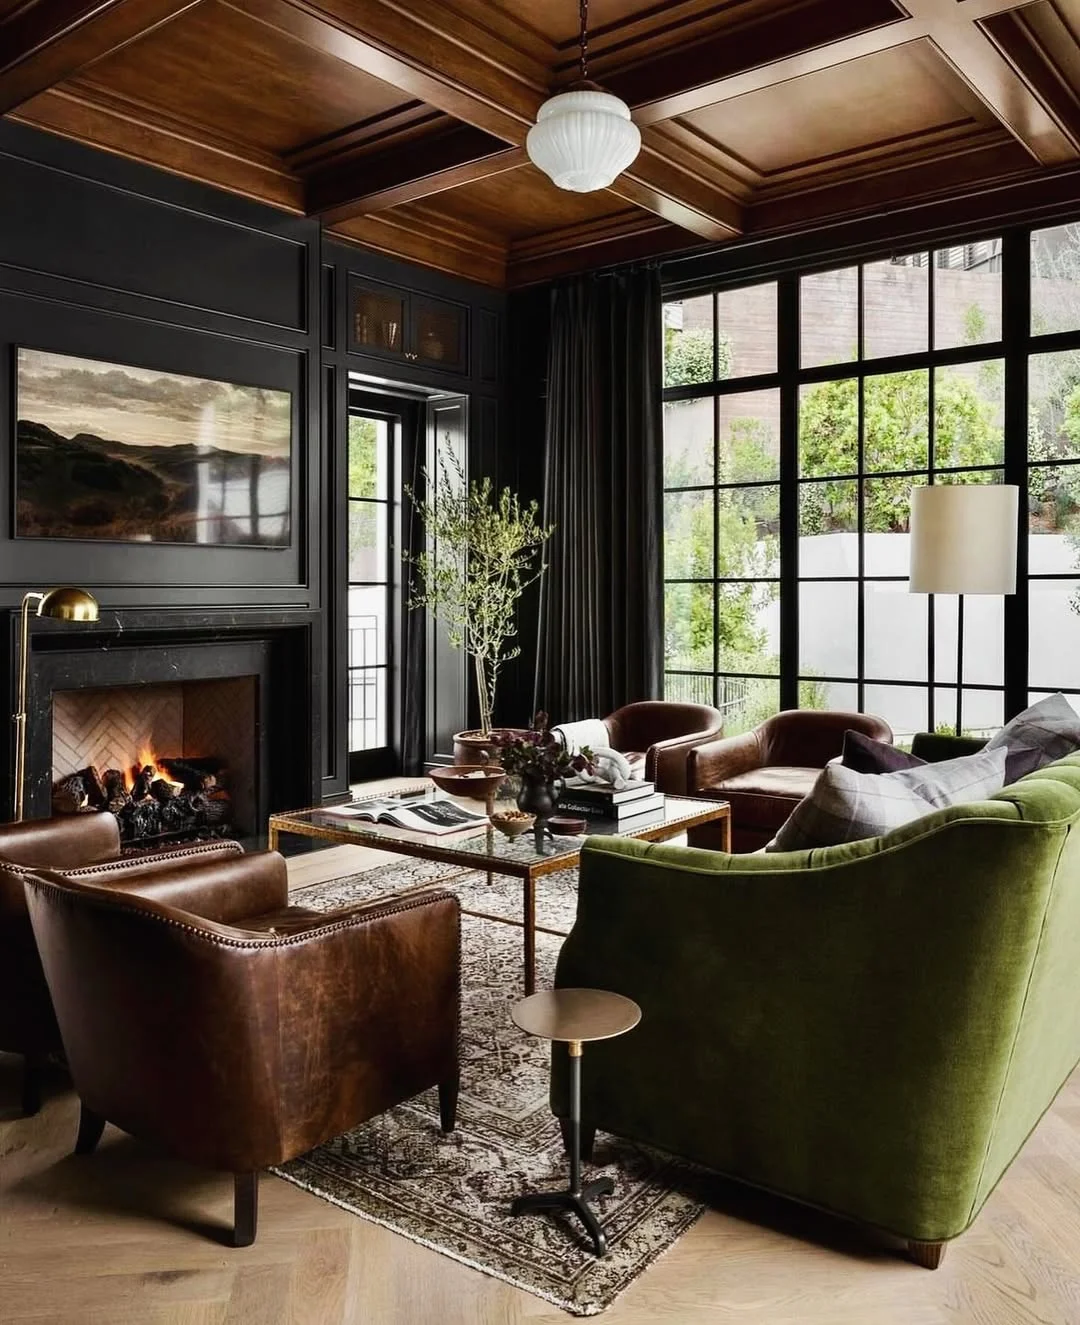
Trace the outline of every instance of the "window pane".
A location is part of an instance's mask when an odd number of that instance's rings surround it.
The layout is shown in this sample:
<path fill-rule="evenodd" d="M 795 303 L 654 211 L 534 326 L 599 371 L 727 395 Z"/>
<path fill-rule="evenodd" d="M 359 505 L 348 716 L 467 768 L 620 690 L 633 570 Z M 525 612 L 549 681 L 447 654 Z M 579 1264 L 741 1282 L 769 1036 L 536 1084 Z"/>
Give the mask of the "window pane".
<path fill-rule="evenodd" d="M 847 379 L 802 387 L 800 394 L 799 417 L 799 474 L 807 477 L 855 474 L 858 470 L 859 411 L 857 379 Z"/>
<path fill-rule="evenodd" d="M 1080 464 L 1057 466 L 1031 466 L 1028 477 L 1029 571 L 1031 575 L 1080 572 Z"/>
<path fill-rule="evenodd" d="M 713 543 L 714 493 L 710 491 L 666 494 L 664 500 L 664 528 L 665 532 L 664 575 L 668 579 L 712 578 L 714 572 Z"/>
<path fill-rule="evenodd" d="M 964 679 L 967 683 L 1002 685 L 1004 681 L 1004 595 L 968 595 L 964 599 Z M 939 682 L 955 683 L 957 674 L 956 650 L 957 595 L 934 595 L 935 627 L 935 679 Z"/>
<path fill-rule="evenodd" d="M 717 322 L 719 341 L 720 377 L 738 377 L 775 372 L 777 368 L 777 284 L 773 282 L 739 289 L 722 291 L 717 293 Z"/>
<path fill-rule="evenodd" d="M 864 265 L 863 278 L 864 324 L 864 358 L 873 358 L 897 354 L 924 351 L 928 348 L 929 299 L 929 266 L 926 252 Z"/>
<path fill-rule="evenodd" d="M 856 576 L 859 572 L 857 527 L 858 515 L 858 480 L 838 480 L 833 482 L 812 482 L 799 484 L 799 574 L 804 577 Z"/>
<path fill-rule="evenodd" d="M 719 490 L 717 494 L 718 517 L 717 578 L 767 577 L 778 572 L 779 552 L 779 486 L 769 485 Z"/>
<path fill-rule="evenodd" d="M 1080 581 L 1047 581 L 1032 579 L 1029 588 L 1029 679 L 1032 686 L 1049 689 L 1080 687 Z"/>
<path fill-rule="evenodd" d="M 1080 350 L 1031 356 L 1029 362 L 1029 395 L 1028 446 L 1029 460 L 1038 461 L 1080 457 Z"/>
<path fill-rule="evenodd" d="M 728 582 L 717 585 L 719 666 L 722 671 L 758 673 L 777 673 L 779 668 L 779 584 L 774 581 L 763 583 Z"/>
<path fill-rule="evenodd" d="M 800 360 L 803 367 L 854 361 L 858 355 L 858 268 L 845 269 L 803 276 L 800 281 Z"/>
<path fill-rule="evenodd" d="M 748 482 L 779 479 L 780 394 L 777 389 L 723 396 L 718 397 L 721 474 L 717 477 L 719 482 Z"/>
<path fill-rule="evenodd" d="M 707 675 L 666 674 L 664 681 L 664 699 L 671 701 L 712 705 L 714 696 L 714 679 L 711 673 Z"/>
<path fill-rule="evenodd" d="M 381 502 L 349 501 L 349 580 L 354 582 L 363 581 L 385 581 L 387 573 L 387 505 Z"/>
<path fill-rule="evenodd" d="M 929 375 L 927 369 L 906 372 L 866 377 L 864 389 L 864 471 L 925 469 L 929 462 L 928 447 L 929 421 Z"/>
<path fill-rule="evenodd" d="M 926 681 L 928 676 L 928 599 L 926 595 L 911 595 L 906 581 L 898 582 L 865 582 L 864 587 L 864 676 L 884 680 Z"/>
<path fill-rule="evenodd" d="M 387 494 L 388 426 L 387 421 L 350 414 L 348 426 L 349 497 L 385 499 Z"/>
<path fill-rule="evenodd" d="M 714 402 L 711 398 L 664 403 L 664 483 L 666 487 L 675 488 L 711 484 L 714 480 Z"/>
<path fill-rule="evenodd" d="M 385 586 L 368 586 L 364 587 L 350 587 L 348 594 L 348 624 L 349 652 L 348 665 L 354 668 L 386 663 L 387 591 Z"/>
<path fill-rule="evenodd" d="M 349 723 L 349 747 L 352 752 L 386 746 L 386 672 L 384 668 L 351 671 L 349 681 L 349 702 L 350 706 Z"/>
<path fill-rule="evenodd" d="M 866 685 L 864 693 L 864 711 L 883 718 L 892 727 L 896 743 L 909 745 L 912 737 L 917 732 L 926 730 L 928 722 L 928 690 L 924 687 Z"/>
<path fill-rule="evenodd" d="M 864 481 L 864 571 L 866 575 L 908 578 L 910 566 L 909 538 L 911 489 L 915 486 L 927 484 L 928 477 L 925 473 L 893 478 L 869 479 Z"/>
<path fill-rule="evenodd" d="M 824 682 L 810 678 L 799 680 L 799 707 L 803 709 L 812 709 L 849 712 L 858 712 L 858 685 L 853 682 Z"/>
<path fill-rule="evenodd" d="M 752 729 L 769 717 L 779 711 L 780 703 L 779 681 L 753 678 L 729 677 L 720 677 L 718 681 L 719 689 L 718 706 L 724 715 L 724 731 L 726 736 L 737 735 Z"/>
<path fill-rule="evenodd" d="M 799 673 L 803 676 L 822 676 L 845 677 L 858 675 L 858 584 L 854 582 L 804 582 L 799 584 Z"/>
<path fill-rule="evenodd" d="M 986 343 L 1001 339 L 1001 239 L 992 239 L 936 251 L 934 258 L 934 344 L 937 349 Z"/>
<path fill-rule="evenodd" d="M 665 664 L 670 669 L 712 672 L 714 666 L 713 651 L 713 584 L 666 584 L 665 589 Z"/>
<path fill-rule="evenodd" d="M 709 382 L 714 380 L 713 299 L 710 294 L 689 299 L 666 302 L 663 306 L 664 340 L 664 386 L 671 387 Z"/>
<path fill-rule="evenodd" d="M 1002 464 L 1004 456 L 1004 361 L 992 360 L 981 363 L 938 368 L 935 373 L 934 430 L 934 464 L 940 468 Z"/>
<path fill-rule="evenodd" d="M 1080 329 L 1080 224 L 1072 223 L 1034 232 L 1031 237 L 1031 332 L 1036 335 Z"/>
<path fill-rule="evenodd" d="M 965 689 L 963 693 L 962 728 L 961 734 L 966 737 L 988 737 L 1004 726 L 1004 696 L 1002 691 L 988 691 Z M 935 712 L 934 723 L 936 731 L 951 734 L 955 733 L 956 723 L 956 690 L 939 688 L 934 691 Z"/>

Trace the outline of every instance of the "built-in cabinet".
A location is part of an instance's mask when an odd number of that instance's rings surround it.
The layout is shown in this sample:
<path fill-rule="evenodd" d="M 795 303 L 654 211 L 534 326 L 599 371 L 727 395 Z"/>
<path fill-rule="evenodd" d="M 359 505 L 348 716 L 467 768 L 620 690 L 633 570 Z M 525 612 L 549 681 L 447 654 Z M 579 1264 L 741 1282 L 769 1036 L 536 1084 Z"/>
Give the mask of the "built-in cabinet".
<path fill-rule="evenodd" d="M 397 288 L 352 276 L 349 282 L 349 348 L 352 352 L 375 356 L 400 363 L 405 362 L 458 375 L 467 375 L 469 371 L 469 308 L 465 305 L 435 298 L 417 291 Z"/>

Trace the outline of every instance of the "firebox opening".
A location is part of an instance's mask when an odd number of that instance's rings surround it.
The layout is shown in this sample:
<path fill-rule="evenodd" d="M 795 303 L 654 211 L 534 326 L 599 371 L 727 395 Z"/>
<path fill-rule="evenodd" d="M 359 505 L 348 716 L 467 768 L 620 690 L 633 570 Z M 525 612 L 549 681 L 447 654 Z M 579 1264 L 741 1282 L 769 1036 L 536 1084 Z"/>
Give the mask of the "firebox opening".
<path fill-rule="evenodd" d="M 54 691 L 52 730 L 53 812 L 72 813 L 105 810 L 117 815 L 124 850 L 135 851 L 177 843 L 227 837 L 246 838 L 256 835 L 257 723 L 258 677 L 245 676 L 220 679 Z"/>

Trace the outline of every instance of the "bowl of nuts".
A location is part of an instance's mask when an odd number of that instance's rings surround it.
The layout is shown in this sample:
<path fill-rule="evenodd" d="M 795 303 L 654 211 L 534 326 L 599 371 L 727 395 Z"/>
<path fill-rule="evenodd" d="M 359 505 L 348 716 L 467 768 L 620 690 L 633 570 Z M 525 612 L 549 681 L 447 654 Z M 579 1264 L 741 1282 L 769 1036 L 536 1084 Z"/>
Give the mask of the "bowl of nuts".
<path fill-rule="evenodd" d="M 522 833 L 533 827 L 535 820 L 535 816 L 517 809 L 505 809 L 492 812 L 489 817 L 491 824 L 500 832 L 512 840 Z"/>

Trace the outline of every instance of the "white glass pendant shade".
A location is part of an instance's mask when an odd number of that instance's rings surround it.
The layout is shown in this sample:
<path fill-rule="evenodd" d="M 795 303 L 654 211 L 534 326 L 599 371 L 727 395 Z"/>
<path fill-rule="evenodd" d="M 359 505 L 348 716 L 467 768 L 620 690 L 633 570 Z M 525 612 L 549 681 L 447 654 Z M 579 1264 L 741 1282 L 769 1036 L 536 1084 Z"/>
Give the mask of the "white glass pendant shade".
<path fill-rule="evenodd" d="M 559 188 L 577 192 L 590 192 L 608 187 L 637 157 L 641 143 L 640 131 L 630 118 L 629 108 L 618 98 L 602 91 L 579 90 L 558 94 L 545 102 L 538 111 L 537 123 L 527 132 L 526 149 L 530 160 L 547 174 Z"/>

